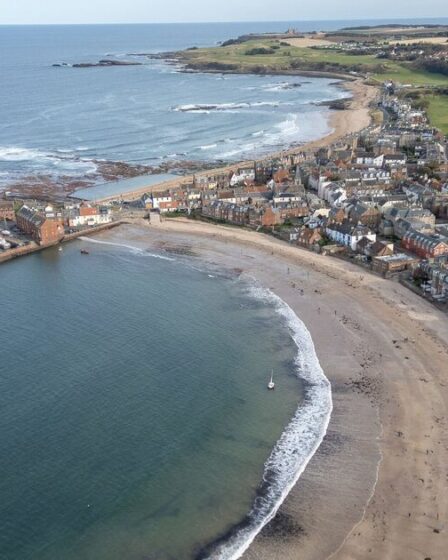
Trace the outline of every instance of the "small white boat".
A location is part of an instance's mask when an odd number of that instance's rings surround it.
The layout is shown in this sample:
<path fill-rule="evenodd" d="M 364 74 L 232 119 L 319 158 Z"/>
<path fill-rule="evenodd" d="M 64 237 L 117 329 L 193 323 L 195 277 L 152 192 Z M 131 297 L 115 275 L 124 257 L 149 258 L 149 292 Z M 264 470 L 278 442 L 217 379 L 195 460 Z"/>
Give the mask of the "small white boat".
<path fill-rule="evenodd" d="M 273 371 L 272 369 L 271 376 L 270 380 L 267 386 L 268 390 L 274 390 L 275 388 L 275 384 L 273 380 Z"/>

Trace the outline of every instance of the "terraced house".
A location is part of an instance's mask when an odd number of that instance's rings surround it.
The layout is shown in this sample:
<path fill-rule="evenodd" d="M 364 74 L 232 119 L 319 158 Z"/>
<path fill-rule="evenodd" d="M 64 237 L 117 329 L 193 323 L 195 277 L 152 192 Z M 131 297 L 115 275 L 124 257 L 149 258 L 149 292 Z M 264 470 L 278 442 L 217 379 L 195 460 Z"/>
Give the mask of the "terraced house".
<path fill-rule="evenodd" d="M 402 239 L 402 246 L 406 249 L 416 254 L 422 258 L 427 259 L 448 255 L 448 242 L 439 236 L 433 235 L 435 236 L 426 235 L 410 228 L 404 235 Z"/>
<path fill-rule="evenodd" d="M 63 219 L 56 217 L 47 217 L 44 212 L 30 208 L 24 204 L 16 214 L 16 222 L 19 229 L 24 233 L 30 237 L 37 243 L 41 245 L 50 245 L 56 243 L 61 240 L 64 235 Z"/>

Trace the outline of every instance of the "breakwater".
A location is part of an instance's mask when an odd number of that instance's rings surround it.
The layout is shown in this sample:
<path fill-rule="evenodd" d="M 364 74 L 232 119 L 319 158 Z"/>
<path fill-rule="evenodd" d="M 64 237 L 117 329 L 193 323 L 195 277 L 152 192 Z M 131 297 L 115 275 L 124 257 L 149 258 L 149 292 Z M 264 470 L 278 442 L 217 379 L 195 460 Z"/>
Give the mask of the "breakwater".
<path fill-rule="evenodd" d="M 35 253 L 58 245 L 70 241 L 74 240 L 82 236 L 90 236 L 105 230 L 111 229 L 120 225 L 123 221 L 119 221 L 106 224 L 104 224 L 90 228 L 86 230 L 80 231 L 65 235 L 60 241 L 53 243 L 40 245 L 32 240 L 27 246 L 18 247 L 5 251 L 0 254 L 0 264 L 17 258 Z"/>

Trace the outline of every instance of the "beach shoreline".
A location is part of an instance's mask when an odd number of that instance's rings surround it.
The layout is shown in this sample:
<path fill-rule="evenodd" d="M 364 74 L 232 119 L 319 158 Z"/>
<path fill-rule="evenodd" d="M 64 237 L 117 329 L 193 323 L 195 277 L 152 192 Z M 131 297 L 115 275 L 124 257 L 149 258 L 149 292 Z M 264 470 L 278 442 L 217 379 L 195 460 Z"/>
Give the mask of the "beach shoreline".
<path fill-rule="evenodd" d="M 326 135 L 315 140 L 268 154 L 257 159 L 257 161 L 264 161 L 274 158 L 287 158 L 303 152 L 311 152 L 323 147 L 327 147 L 340 140 L 367 127 L 371 124 L 371 106 L 378 97 L 378 87 L 365 84 L 361 78 L 351 81 L 341 81 L 336 85 L 350 93 L 348 108 L 343 110 L 330 110 L 328 120 L 330 132 Z M 243 160 L 232 164 L 219 166 L 215 168 L 197 172 L 193 175 L 181 175 L 175 179 L 140 188 L 121 194 L 117 193 L 113 195 L 96 199 L 96 202 L 104 203 L 119 199 L 129 201 L 138 199 L 145 193 L 164 190 L 177 189 L 185 185 L 194 183 L 198 178 L 233 172 L 244 166 L 253 166 L 253 160 Z M 76 191 L 71 195 L 76 197 Z"/>
<path fill-rule="evenodd" d="M 445 467 L 448 459 L 445 415 L 448 403 L 448 390 L 443 378 L 448 352 L 448 326 L 444 315 L 397 283 L 366 273 L 353 265 L 311 253 L 259 233 L 182 219 L 163 221 L 159 226 L 129 225 L 100 236 L 122 239 L 161 251 L 168 245 L 191 249 L 208 263 L 242 271 L 244 275 L 251 276 L 282 299 L 305 324 L 312 337 L 320 363 L 332 386 L 334 408 L 326 436 L 304 472 L 282 505 L 276 517 L 262 530 L 242 557 L 246 560 L 291 560 L 299 557 L 308 560 L 336 559 L 395 558 L 443 560 L 448 541 L 445 524 L 448 510 Z"/>

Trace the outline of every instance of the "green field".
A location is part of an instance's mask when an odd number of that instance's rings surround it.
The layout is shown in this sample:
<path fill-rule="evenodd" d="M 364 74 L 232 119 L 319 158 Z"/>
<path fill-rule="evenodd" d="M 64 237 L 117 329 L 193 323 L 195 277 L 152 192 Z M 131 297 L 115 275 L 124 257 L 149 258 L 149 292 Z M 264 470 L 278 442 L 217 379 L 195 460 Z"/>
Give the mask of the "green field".
<path fill-rule="evenodd" d="M 187 61 L 194 64 L 211 63 L 234 64 L 242 68 L 265 67 L 277 70 L 291 70 L 291 63 L 302 63 L 305 70 L 309 69 L 319 63 L 325 63 L 341 65 L 341 72 L 349 66 L 360 64 L 378 65 L 378 61 L 370 56 L 353 56 L 335 51 L 289 46 L 279 46 L 279 42 L 266 40 L 255 40 L 236 45 L 189 50 L 182 53 Z M 273 54 L 250 55 L 246 53 L 257 48 L 273 49 L 272 47 L 278 47 Z"/>
<path fill-rule="evenodd" d="M 416 70 L 402 63 L 379 59 L 372 55 L 353 55 L 334 49 L 312 48 L 280 45 L 279 41 L 271 40 L 254 40 L 230 46 L 189 50 L 182 53 L 182 59 L 193 66 L 214 63 L 237 66 L 239 70 L 256 71 L 264 70 L 276 72 L 308 70 L 336 72 L 345 73 L 358 70 L 362 73 L 371 73 L 374 78 L 380 81 L 391 80 L 406 84 L 436 86 L 448 86 L 448 79 L 445 75 Z M 256 48 L 272 49 L 276 48 L 272 54 L 261 54 L 251 55 L 247 53 Z"/>
<path fill-rule="evenodd" d="M 399 64 L 394 62 L 386 61 L 385 64 L 385 69 L 383 73 L 378 73 L 374 74 L 375 79 L 382 81 L 389 80 L 403 84 L 435 86 L 448 86 L 448 77 L 441 74 L 432 73 L 420 70 L 416 70 L 406 66 L 403 64 Z"/>
<path fill-rule="evenodd" d="M 303 71 L 327 72 L 331 74 L 345 74 L 356 72 L 369 76 L 379 84 L 388 80 L 403 84 L 410 84 L 418 87 L 425 86 L 431 88 L 443 86 L 448 88 L 448 76 L 414 69 L 407 64 L 377 58 L 373 55 L 354 55 L 335 49 L 300 47 L 282 44 L 277 40 L 261 39 L 248 41 L 223 47 L 193 49 L 178 53 L 180 60 L 198 69 L 210 69 L 210 65 L 218 65 L 214 70 L 219 70 L 222 64 L 224 70 L 243 72 L 270 73 L 291 73 Z M 448 96 L 430 95 L 428 114 L 433 125 L 448 133 Z M 256 49 L 266 49 L 271 52 L 265 54 L 249 54 Z"/>
<path fill-rule="evenodd" d="M 434 95 L 429 97 L 429 106 L 427 110 L 430 121 L 446 135 L 448 135 L 448 95 Z"/>

